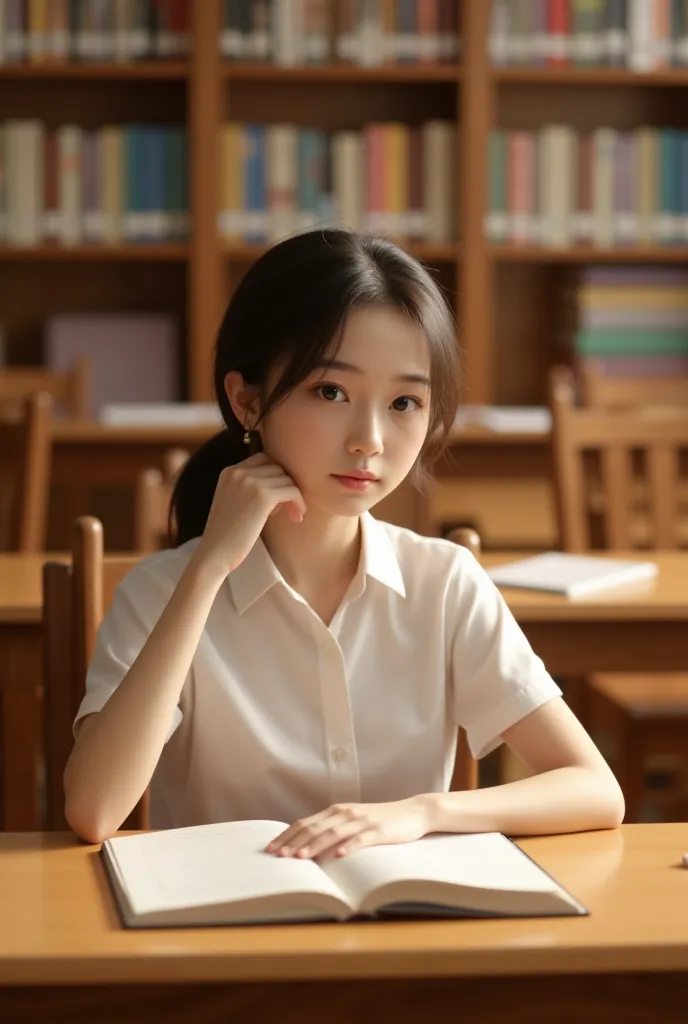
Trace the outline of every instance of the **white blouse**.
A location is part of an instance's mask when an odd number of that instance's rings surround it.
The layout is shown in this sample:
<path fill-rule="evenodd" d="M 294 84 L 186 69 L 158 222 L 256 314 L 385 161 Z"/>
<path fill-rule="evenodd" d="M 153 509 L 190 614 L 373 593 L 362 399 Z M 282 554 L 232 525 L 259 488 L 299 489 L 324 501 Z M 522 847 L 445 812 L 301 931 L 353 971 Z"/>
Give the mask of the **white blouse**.
<path fill-rule="evenodd" d="M 533 651 L 490 578 L 466 549 L 376 520 L 368 512 L 361 517 L 362 541 L 359 569 L 329 627 L 283 579 L 261 539 L 219 589 L 200 640 L 151 783 L 151 825 L 160 828 L 254 818 L 290 821 L 318 812 L 335 802 L 382 802 L 449 788 L 455 755 L 458 724 L 466 729 L 472 754 L 479 758 L 500 745 L 502 732 L 561 691 Z M 199 542 L 195 540 L 141 560 L 120 584 L 99 631 L 97 647 L 88 672 L 85 695 L 76 720 L 103 707 L 139 653 Z"/>

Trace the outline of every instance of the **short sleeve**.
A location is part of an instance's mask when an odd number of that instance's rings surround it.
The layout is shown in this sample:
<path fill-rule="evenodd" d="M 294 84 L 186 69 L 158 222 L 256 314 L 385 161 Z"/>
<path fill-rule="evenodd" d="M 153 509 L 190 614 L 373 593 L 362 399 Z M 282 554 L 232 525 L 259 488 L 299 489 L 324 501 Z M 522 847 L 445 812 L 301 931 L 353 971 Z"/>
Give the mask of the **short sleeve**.
<path fill-rule="evenodd" d="M 457 550 L 456 574 L 447 594 L 447 612 L 454 622 L 451 638 L 451 680 L 456 723 L 466 730 L 469 746 L 474 757 L 483 757 L 501 744 L 501 734 L 525 716 L 562 692 L 546 670 L 543 662 L 534 652 L 499 591 L 485 571 L 467 550 Z"/>
<path fill-rule="evenodd" d="M 158 620 L 174 588 L 172 581 L 161 577 L 143 561 L 134 567 L 116 588 L 111 605 L 104 617 L 98 632 L 95 650 L 87 672 L 85 694 L 74 722 L 74 733 L 76 736 L 78 722 L 87 715 L 101 710 L 133 664 Z M 167 736 L 168 741 L 182 720 L 182 711 L 176 706 Z"/>

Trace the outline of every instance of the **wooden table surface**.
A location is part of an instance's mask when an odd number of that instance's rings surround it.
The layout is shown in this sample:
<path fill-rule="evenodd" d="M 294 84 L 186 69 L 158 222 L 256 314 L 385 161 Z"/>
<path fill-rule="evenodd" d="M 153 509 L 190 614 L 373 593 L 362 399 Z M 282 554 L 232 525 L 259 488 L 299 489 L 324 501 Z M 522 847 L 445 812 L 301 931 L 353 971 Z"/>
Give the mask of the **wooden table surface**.
<path fill-rule="evenodd" d="M 462 1019 L 493 1024 L 580 1024 L 581 1020 L 642 1024 L 684 1022 L 688 995 L 688 871 L 678 865 L 688 842 L 688 824 L 622 826 L 619 830 L 522 840 L 523 848 L 589 907 L 589 918 L 328 923 L 195 929 L 124 930 L 120 925 L 98 850 L 64 834 L 20 834 L 0 836 L 0 1017 L 4 1024 L 33 1024 L 36 1020 L 144 1022 L 155 1020 L 246 1024 L 275 1018 L 282 1024 L 335 1024 L 380 1019 L 417 1024 L 419 1014 L 432 1021 Z"/>
<path fill-rule="evenodd" d="M 501 588 L 506 600 L 519 622 L 544 621 L 572 622 L 591 619 L 688 621 L 688 551 L 614 553 L 606 557 L 653 561 L 660 567 L 657 580 L 610 589 L 602 593 L 574 599 L 546 593 L 509 588 Z M 66 553 L 22 555 L 0 553 L 0 622 L 37 622 L 41 613 L 41 573 L 45 559 L 66 559 Z M 486 568 L 523 557 L 523 553 L 505 552 L 488 552 L 481 559 Z"/>
<path fill-rule="evenodd" d="M 20 833 L 0 835 L 0 984 L 111 982 L 146 982 L 168 980 L 172 971 L 177 981 L 266 981 L 380 977 L 623 972 L 688 971 L 688 870 L 680 867 L 681 855 L 688 847 L 688 823 L 624 826 L 616 830 L 523 839 L 518 844 L 590 909 L 590 917 L 501 920 L 327 923 L 219 928 L 126 930 L 121 926 L 98 851 L 66 833 Z"/>

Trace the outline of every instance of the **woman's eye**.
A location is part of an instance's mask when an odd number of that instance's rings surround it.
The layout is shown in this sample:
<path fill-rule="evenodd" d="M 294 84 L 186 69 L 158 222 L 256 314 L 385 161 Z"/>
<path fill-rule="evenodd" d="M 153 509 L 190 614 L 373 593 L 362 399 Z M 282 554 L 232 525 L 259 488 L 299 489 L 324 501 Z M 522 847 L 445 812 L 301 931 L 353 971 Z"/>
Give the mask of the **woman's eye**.
<path fill-rule="evenodd" d="M 402 412 L 410 411 L 408 404 L 400 408 L 397 403 L 413 403 L 413 407 L 420 408 L 420 404 L 417 399 L 410 396 L 402 396 L 392 403 L 396 410 Z"/>
<path fill-rule="evenodd" d="M 337 395 L 343 395 L 342 389 L 334 385 L 324 384 L 326 385 L 321 385 L 314 389 L 316 394 L 320 394 L 326 401 L 332 402 L 337 401 Z"/>

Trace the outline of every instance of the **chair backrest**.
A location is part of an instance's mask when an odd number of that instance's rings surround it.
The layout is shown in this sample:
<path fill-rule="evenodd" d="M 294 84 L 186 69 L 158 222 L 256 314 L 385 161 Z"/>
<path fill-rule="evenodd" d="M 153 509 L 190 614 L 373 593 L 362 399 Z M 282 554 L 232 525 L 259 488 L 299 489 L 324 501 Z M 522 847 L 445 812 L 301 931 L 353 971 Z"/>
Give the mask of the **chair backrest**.
<path fill-rule="evenodd" d="M 143 470 L 137 480 L 135 500 L 135 550 L 141 554 L 151 553 L 168 545 L 170 541 L 168 527 L 171 496 L 178 476 L 189 457 L 189 451 L 179 448 L 173 448 L 164 453 L 162 470 L 155 468 Z"/>
<path fill-rule="evenodd" d="M 644 406 L 627 409 L 576 408 L 573 374 L 565 367 L 555 367 L 550 374 L 549 399 L 552 416 L 552 440 L 555 488 L 562 546 L 567 551 L 580 552 L 592 549 L 597 539 L 605 548 L 620 550 L 641 547 L 670 549 L 682 545 L 686 528 L 680 513 L 687 486 L 688 454 L 688 409 Z"/>
<path fill-rule="evenodd" d="M 79 357 L 70 371 L 50 370 L 40 366 L 12 366 L 0 368 L 0 405 L 17 404 L 39 391 L 50 393 L 55 404 L 61 406 L 67 416 L 86 419 L 90 414 L 89 404 L 90 400 L 91 370 L 89 357 Z"/>
<path fill-rule="evenodd" d="M 478 788 L 479 782 L 478 761 L 472 757 L 464 728 L 459 728 L 457 751 L 451 786 L 451 791 L 474 789 Z M 448 539 L 471 551 L 475 558 L 479 560 L 481 553 L 481 542 L 478 533 L 470 528 L 456 528 L 449 533 Z"/>
<path fill-rule="evenodd" d="M 622 377 L 613 377 L 606 374 L 603 364 L 598 360 L 587 360 L 583 366 L 581 373 L 581 392 L 584 405 L 597 407 L 618 408 L 640 406 L 671 406 L 688 409 L 688 376 Z"/>
<path fill-rule="evenodd" d="M 25 400 L 9 414 L 0 406 L 0 549 L 34 554 L 44 549 L 50 476 L 52 398 L 48 394 L 40 392 Z"/>
<path fill-rule="evenodd" d="M 103 556 L 103 525 L 94 517 L 82 517 L 73 525 L 72 564 L 47 562 L 43 570 L 44 711 L 44 738 L 46 773 L 45 829 L 63 830 L 69 827 L 64 816 L 63 775 L 73 744 L 73 722 L 84 694 L 87 669 L 95 647 L 98 628 L 111 601 L 117 584 L 138 561 L 138 556 Z M 122 827 L 148 828 L 148 796 L 146 793 Z"/>

